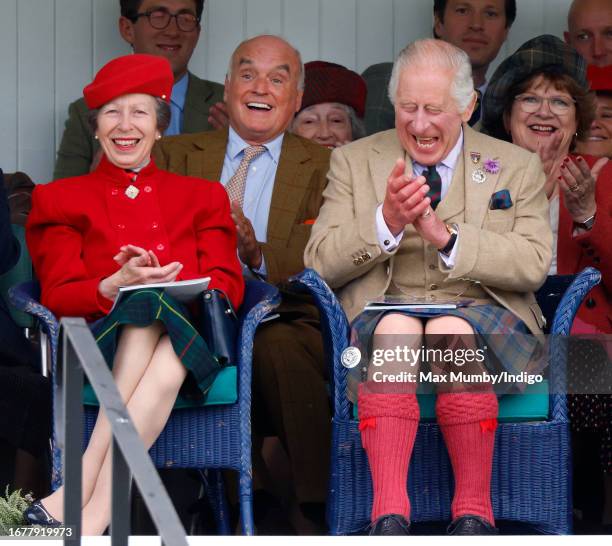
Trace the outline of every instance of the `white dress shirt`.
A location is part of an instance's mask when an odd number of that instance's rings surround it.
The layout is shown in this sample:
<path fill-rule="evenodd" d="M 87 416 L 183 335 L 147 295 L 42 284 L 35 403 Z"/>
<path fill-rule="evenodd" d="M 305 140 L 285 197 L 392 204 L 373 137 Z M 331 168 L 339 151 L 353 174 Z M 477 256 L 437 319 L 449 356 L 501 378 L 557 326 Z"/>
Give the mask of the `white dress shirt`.
<path fill-rule="evenodd" d="M 436 169 L 441 178 L 441 201 L 445 197 L 448 192 L 456 165 L 463 148 L 463 131 L 461 130 L 458 140 L 447 156 L 440 162 L 436 165 Z M 390 253 L 394 251 L 401 242 L 404 232 L 402 231 L 397 237 L 392 234 L 384 220 L 381 203 L 378 207 L 376 213 L 376 224 L 378 240 L 380 246 L 385 252 Z M 449 257 L 439 252 L 441 258 L 447 267 L 452 269 L 454 265 L 459 243 L 459 233 Z M 422 165 L 416 161 L 412 161 L 413 172 L 415 176 L 423 175 L 429 166 Z"/>

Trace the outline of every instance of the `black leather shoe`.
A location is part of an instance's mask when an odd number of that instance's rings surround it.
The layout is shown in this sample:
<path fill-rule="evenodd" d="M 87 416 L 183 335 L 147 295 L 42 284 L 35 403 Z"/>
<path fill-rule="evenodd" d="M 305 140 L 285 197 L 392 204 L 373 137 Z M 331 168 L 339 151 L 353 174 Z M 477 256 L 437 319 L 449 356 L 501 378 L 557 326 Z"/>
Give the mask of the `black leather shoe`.
<path fill-rule="evenodd" d="M 494 535 L 499 534 L 499 530 L 491 525 L 491 524 L 481 517 L 473 515 L 465 515 L 456 519 L 447 527 L 447 535 L 465 536 L 480 535 Z"/>
<path fill-rule="evenodd" d="M 30 525 L 37 525 L 51 527 L 57 527 L 62 525 L 62 523 L 52 517 L 44 507 L 41 501 L 35 501 L 26 509 L 23 515 L 26 522 Z"/>
<path fill-rule="evenodd" d="M 396 514 L 389 514 L 381 517 L 371 524 L 369 531 L 369 535 L 374 536 L 405 536 L 410 535 L 410 522 L 406 520 L 403 516 Z"/>

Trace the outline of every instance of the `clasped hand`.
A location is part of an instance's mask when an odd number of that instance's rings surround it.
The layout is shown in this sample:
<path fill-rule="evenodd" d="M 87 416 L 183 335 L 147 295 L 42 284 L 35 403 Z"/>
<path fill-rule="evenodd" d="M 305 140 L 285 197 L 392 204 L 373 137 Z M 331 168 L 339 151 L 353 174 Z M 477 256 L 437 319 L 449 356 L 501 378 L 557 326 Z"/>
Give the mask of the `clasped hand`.
<path fill-rule="evenodd" d="M 425 176 L 411 177 L 405 174 L 405 163 L 404 159 L 398 159 L 387 181 L 387 187 L 382 209 L 383 217 L 391 233 L 397 237 L 404 230 L 407 225 L 412 224 L 421 237 L 438 248 L 443 248 L 448 242 L 450 236 L 444 223 L 430 207 L 431 200 L 427 195 L 429 187 L 425 182 Z"/>
<path fill-rule="evenodd" d="M 252 269 L 256 270 L 260 268 L 262 264 L 262 254 L 260 246 L 256 238 L 255 232 L 251 222 L 244 214 L 240 205 L 236 202 L 231 202 L 231 215 L 237 230 L 237 241 L 239 258 L 243 264 Z"/>
<path fill-rule="evenodd" d="M 126 245 L 121 247 L 119 253 L 112 258 L 121 267 L 118 271 L 102 280 L 99 285 L 99 292 L 105 297 L 112 300 L 116 297 L 119 287 L 140 284 L 147 284 L 167 282 L 173 282 L 184 266 L 179 262 L 173 261 L 162 267 L 154 252 L 134 245 Z"/>
<path fill-rule="evenodd" d="M 595 195 L 596 181 L 601 171 L 608 161 L 608 158 L 600 158 L 590 169 L 588 164 L 582 157 L 578 157 L 574 163 L 571 158 L 567 157 L 564 161 L 560 169 L 560 175 L 558 179 L 559 186 L 563 192 L 565 205 L 574 222 L 580 223 L 594 215 L 596 211 L 596 202 Z"/>
<path fill-rule="evenodd" d="M 546 175 L 545 191 L 549 200 L 553 195 L 557 187 L 563 192 L 565 204 L 574 222 L 581 222 L 595 214 L 596 210 L 595 193 L 596 180 L 608 160 L 607 158 L 601 158 L 590 168 L 585 160 L 579 156 L 576 161 L 562 152 L 569 147 L 559 132 L 548 138 L 539 140 L 537 146 L 537 152 L 542 162 L 543 168 Z"/>

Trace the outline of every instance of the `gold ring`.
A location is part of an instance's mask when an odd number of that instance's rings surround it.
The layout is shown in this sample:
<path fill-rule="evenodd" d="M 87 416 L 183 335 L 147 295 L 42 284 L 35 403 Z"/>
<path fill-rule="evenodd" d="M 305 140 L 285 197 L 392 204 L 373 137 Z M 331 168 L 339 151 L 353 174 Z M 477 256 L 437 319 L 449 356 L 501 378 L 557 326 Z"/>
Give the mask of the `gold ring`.
<path fill-rule="evenodd" d="M 430 216 L 431 214 L 431 209 L 429 206 L 425 213 L 422 214 L 422 217 L 425 218 Z"/>
<path fill-rule="evenodd" d="M 569 189 L 571 192 L 575 192 L 579 187 L 579 184 L 575 184 L 574 186 L 570 186 Z"/>

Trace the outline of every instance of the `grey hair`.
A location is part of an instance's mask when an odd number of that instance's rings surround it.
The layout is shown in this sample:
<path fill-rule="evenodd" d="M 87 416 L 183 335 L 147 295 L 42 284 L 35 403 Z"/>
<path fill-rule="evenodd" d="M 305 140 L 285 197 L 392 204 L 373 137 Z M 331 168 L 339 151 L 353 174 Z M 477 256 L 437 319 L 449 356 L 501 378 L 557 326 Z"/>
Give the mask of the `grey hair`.
<path fill-rule="evenodd" d="M 460 113 L 464 113 L 470 105 L 475 93 L 471 65 L 468 55 L 462 50 L 442 40 L 429 38 L 413 42 L 404 48 L 399 54 L 394 64 L 388 88 L 388 92 L 391 103 L 394 104 L 398 89 L 399 81 L 402 71 L 410 66 L 418 65 L 425 66 L 433 70 L 437 68 L 453 70 L 454 74 L 451 90 L 451 94 Z"/>
<path fill-rule="evenodd" d="M 356 140 L 365 137 L 367 133 L 363 119 L 358 117 L 353 107 L 342 103 L 333 103 L 345 110 L 349 118 L 349 121 L 351 125 L 351 134 L 352 140 Z M 289 128 L 290 132 L 294 132 L 297 116 L 304 110 L 300 110 L 294 117 Z"/>
<path fill-rule="evenodd" d="M 345 108 L 349 116 L 350 121 L 352 130 L 352 139 L 355 140 L 362 138 L 366 136 L 366 130 L 365 125 L 363 119 L 358 117 L 354 108 L 345 104 L 341 105 Z"/>
<path fill-rule="evenodd" d="M 155 101 L 156 118 L 157 130 L 163 135 L 170 123 L 171 117 L 171 112 L 170 105 L 164 100 L 158 97 L 153 97 Z M 88 111 L 88 123 L 92 133 L 96 132 L 98 127 L 97 123 L 97 119 L 100 112 L 101 108 L 93 109 Z"/>
<path fill-rule="evenodd" d="M 284 38 L 278 35 L 262 34 L 242 41 L 235 49 L 230 58 L 226 74 L 227 79 L 231 79 L 232 68 L 233 62 L 237 51 L 247 43 L 258 38 L 265 37 L 271 37 L 279 39 L 287 45 L 291 49 L 292 49 L 297 58 L 299 67 L 298 90 L 303 91 L 305 86 L 305 70 L 300 51 Z"/>

